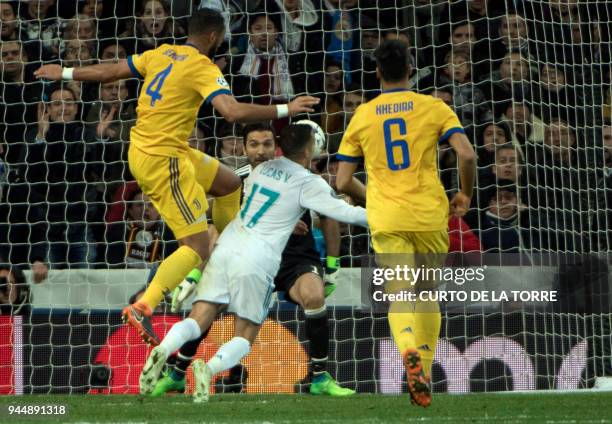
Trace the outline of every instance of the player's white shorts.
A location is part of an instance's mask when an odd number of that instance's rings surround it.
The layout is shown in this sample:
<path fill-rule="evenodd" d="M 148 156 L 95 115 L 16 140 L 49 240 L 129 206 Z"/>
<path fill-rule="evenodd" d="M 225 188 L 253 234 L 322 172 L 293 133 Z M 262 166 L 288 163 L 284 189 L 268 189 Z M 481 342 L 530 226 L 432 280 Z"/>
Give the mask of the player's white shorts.
<path fill-rule="evenodd" d="M 240 250 L 219 245 L 213 252 L 205 269 L 195 295 L 193 302 L 202 301 L 228 305 L 227 311 L 256 324 L 262 324 L 266 318 L 274 287 L 274 275 L 255 262 L 265 261 L 260 252 L 248 248 Z"/>

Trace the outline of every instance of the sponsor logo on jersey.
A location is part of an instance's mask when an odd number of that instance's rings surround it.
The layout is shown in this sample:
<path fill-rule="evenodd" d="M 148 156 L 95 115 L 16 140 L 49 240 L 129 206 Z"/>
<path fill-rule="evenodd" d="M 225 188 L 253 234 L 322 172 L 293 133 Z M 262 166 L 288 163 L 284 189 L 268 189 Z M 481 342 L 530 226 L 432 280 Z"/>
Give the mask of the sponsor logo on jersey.
<path fill-rule="evenodd" d="M 227 81 L 226 81 L 224 77 L 218 77 L 216 80 L 217 84 L 220 86 L 225 87 L 229 87 L 229 85 Z"/>

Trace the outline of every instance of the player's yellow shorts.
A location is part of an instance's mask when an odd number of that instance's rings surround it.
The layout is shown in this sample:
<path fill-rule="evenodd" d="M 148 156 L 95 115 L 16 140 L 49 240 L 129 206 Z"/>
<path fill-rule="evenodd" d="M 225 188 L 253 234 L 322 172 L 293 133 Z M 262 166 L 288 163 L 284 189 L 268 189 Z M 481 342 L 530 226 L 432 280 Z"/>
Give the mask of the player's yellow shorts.
<path fill-rule="evenodd" d="M 449 245 L 448 230 L 440 230 L 438 231 L 408 232 L 393 232 L 377 231 L 372 234 L 372 245 L 376 253 L 436 253 L 443 254 L 448 253 Z"/>
<path fill-rule="evenodd" d="M 376 254 L 376 261 L 378 266 L 391 268 L 407 266 L 411 268 L 435 268 L 440 267 L 444 264 L 444 260 L 449 248 L 449 239 L 447 230 L 411 232 L 387 232 L 377 231 L 371 235 L 373 248 Z M 385 286 L 385 291 L 391 293 L 411 288 L 410 281 L 390 281 Z M 426 277 L 417 283 L 420 289 L 435 287 L 435 281 L 431 281 Z"/>
<path fill-rule="evenodd" d="M 150 199 L 162 218 L 174 233 L 176 240 L 207 230 L 207 217 L 208 203 L 206 197 L 206 191 L 210 190 L 219 166 L 218 160 L 194 149 L 190 149 L 187 153 L 179 154 L 175 157 L 158 156 L 145 153 L 131 144 L 128 154 L 128 158 L 130 170 L 142 190 Z"/>

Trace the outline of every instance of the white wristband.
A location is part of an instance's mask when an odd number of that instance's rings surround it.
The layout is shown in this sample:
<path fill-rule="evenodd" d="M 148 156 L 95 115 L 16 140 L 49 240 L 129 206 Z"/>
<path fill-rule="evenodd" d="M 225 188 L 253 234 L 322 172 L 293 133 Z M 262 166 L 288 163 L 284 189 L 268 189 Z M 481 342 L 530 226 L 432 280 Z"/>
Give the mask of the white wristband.
<path fill-rule="evenodd" d="M 73 76 L 74 68 L 70 67 L 72 68 L 62 68 L 62 79 L 65 80 L 72 80 L 73 78 Z"/>
<path fill-rule="evenodd" d="M 276 105 L 277 111 L 277 119 L 284 118 L 289 116 L 289 109 L 287 104 L 284 104 L 280 105 Z"/>

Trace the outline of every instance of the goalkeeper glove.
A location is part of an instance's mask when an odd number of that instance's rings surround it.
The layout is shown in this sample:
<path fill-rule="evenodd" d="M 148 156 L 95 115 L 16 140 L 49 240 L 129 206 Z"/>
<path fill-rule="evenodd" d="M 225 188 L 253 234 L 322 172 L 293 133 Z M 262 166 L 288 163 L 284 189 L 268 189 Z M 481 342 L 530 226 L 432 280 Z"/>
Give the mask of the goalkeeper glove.
<path fill-rule="evenodd" d="M 201 277 L 202 273 L 198 268 L 194 268 L 185 278 L 174 290 L 172 294 L 171 311 L 173 313 L 178 313 L 180 310 L 184 301 L 192 294 L 196 287 Z"/>
<path fill-rule="evenodd" d="M 327 256 L 326 265 L 325 275 L 324 280 L 325 285 L 324 288 L 326 298 L 330 295 L 335 291 L 339 274 L 340 265 L 339 258 L 332 256 Z"/>

